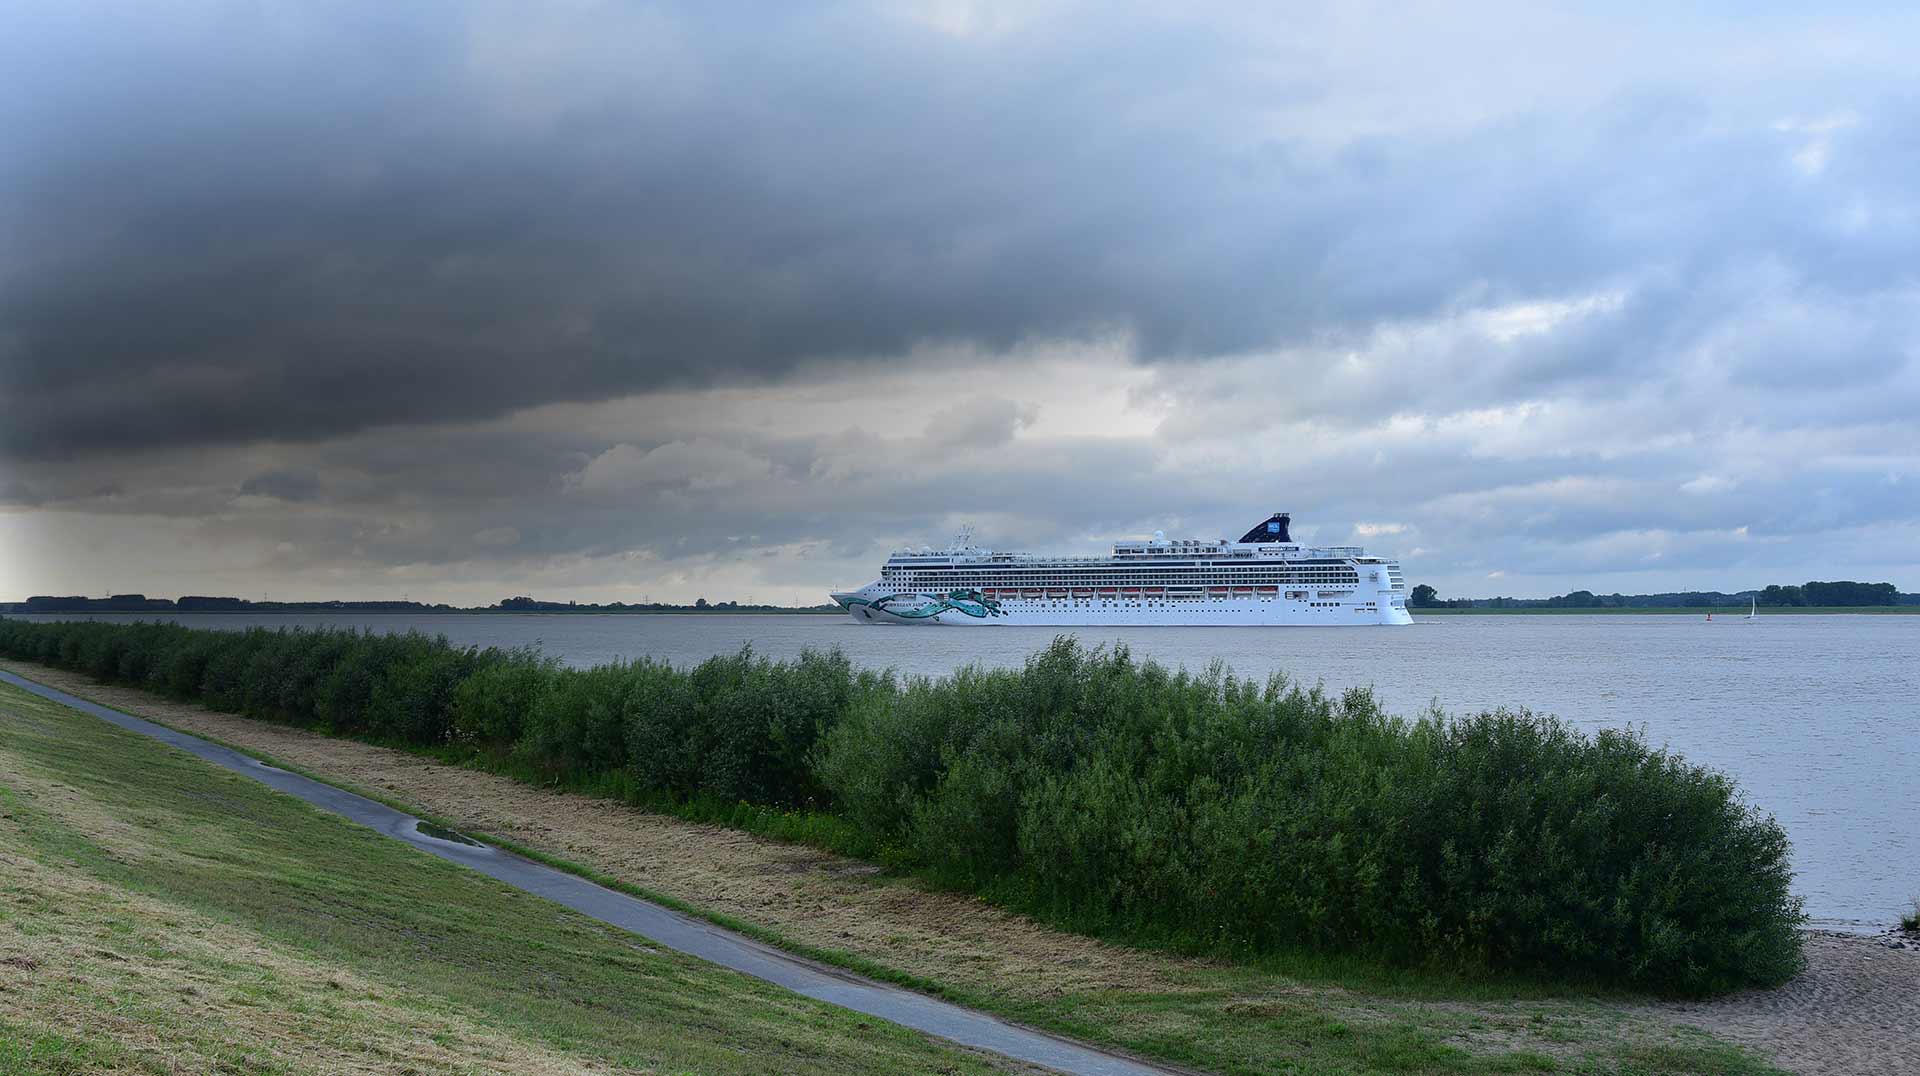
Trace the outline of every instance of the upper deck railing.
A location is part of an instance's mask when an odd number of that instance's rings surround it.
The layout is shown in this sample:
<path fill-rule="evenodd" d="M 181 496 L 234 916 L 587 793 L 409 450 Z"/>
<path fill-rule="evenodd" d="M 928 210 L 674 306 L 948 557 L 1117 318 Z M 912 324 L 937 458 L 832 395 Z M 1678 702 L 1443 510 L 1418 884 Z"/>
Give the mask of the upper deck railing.
<path fill-rule="evenodd" d="M 1004 563 L 1108 563 L 1149 557 L 1157 559 L 1205 557 L 1257 557 L 1264 559 L 1327 558 L 1357 558 L 1369 556 L 1363 546 L 1313 546 L 1294 544 L 1282 546 L 1185 540 L 1156 543 L 1116 543 L 1111 555 L 1059 555 L 1001 552 L 971 546 L 936 550 L 930 548 L 893 550 L 889 555 L 888 563 L 903 560 L 923 562 Z"/>

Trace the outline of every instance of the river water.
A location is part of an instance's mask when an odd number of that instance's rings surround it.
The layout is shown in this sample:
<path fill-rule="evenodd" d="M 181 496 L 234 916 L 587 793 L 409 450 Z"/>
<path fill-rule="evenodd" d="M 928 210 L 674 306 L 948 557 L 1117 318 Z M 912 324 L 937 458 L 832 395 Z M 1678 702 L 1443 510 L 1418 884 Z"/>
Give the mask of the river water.
<path fill-rule="evenodd" d="M 1074 628 L 1085 643 L 1122 642 L 1141 656 L 1198 670 L 1218 657 L 1243 676 L 1277 672 L 1334 690 L 1369 685 L 1392 711 L 1411 716 L 1434 704 L 1454 713 L 1504 706 L 1557 714 L 1586 729 L 1640 726 L 1649 740 L 1732 775 L 1751 800 L 1776 816 L 1793 839 L 1797 888 L 1817 926 L 1871 931 L 1887 925 L 1920 893 L 1920 616 L 1764 615 L 1755 620 L 1668 615 L 1460 615 L 1427 617 L 1409 628 Z M 574 666 L 649 655 L 683 664 L 748 645 L 770 657 L 791 656 L 806 648 L 840 647 L 858 664 L 910 674 L 942 674 L 969 662 L 1014 666 L 1063 629 L 1001 625 L 976 629 L 863 626 L 841 616 L 359 615 L 355 614 L 185 614 L 171 619 L 213 628 L 304 625 L 438 633 L 459 644 L 535 646 Z M 140 620 L 130 613 L 92 619 Z"/>

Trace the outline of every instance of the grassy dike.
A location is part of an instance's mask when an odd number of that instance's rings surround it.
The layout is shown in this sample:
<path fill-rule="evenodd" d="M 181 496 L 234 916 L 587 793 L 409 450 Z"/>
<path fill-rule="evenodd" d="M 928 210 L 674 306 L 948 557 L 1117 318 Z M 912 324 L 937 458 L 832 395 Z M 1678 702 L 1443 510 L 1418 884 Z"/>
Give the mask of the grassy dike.
<path fill-rule="evenodd" d="M 641 896 L 660 899 L 789 949 L 1067 1034 L 1214 1072 L 1419 1073 L 1431 1072 L 1770 1073 L 1776 1070 L 1699 1032 L 1646 1018 L 1633 998 L 1562 981 L 1474 980 L 1386 968 L 1364 961 L 1297 953 L 1234 963 L 1198 962 L 1158 950 L 1122 950 L 1042 928 L 904 877 L 853 871 L 834 857 L 817 855 L 814 869 L 801 872 L 793 846 L 726 838 L 715 830 L 662 817 L 598 808 L 584 795 L 540 789 L 468 768 L 422 767 L 413 753 L 232 717 L 47 669 L 15 665 L 14 671 L 254 754 L 266 760 L 472 832 L 497 828 L 518 839 L 496 842 Z M 783 815 L 760 813 L 742 817 L 778 830 Z"/>
<path fill-rule="evenodd" d="M 520 849 L 646 897 L 659 897 L 788 948 L 1082 1038 L 1217 1072 L 1715 1072 L 1773 1072 L 1770 1068 L 1708 1036 L 1640 1014 L 1633 996 L 1597 989 L 1593 976 L 1475 976 L 1302 951 L 1243 956 L 1228 963 L 1193 961 L 1154 947 L 1129 951 L 1056 933 L 900 874 L 875 875 L 824 856 L 811 872 L 791 872 L 803 855 L 653 815 L 603 814 L 587 796 L 534 788 L 471 768 L 503 770 L 553 786 L 524 756 L 477 754 L 456 744 L 402 744 L 390 735 L 326 738 L 280 724 L 234 717 L 45 669 L 14 670 L 157 721 L 246 748 L 272 762 L 467 828 L 508 832 Z M 561 780 L 562 787 L 670 808 L 676 814 L 829 845 L 846 839 L 849 821 L 830 815 L 689 798 L 675 803 L 644 793 L 623 769 Z M 470 769 L 421 768 L 412 755 L 455 759 Z M 708 857 L 705 871 L 675 872 L 688 857 Z M 645 891 L 621 881 L 643 877 Z"/>
<path fill-rule="evenodd" d="M 11 1073 L 242 1071 L 250 1073 L 467 1072 L 561 1073 L 622 1068 L 653 1072 L 968 1073 L 999 1071 L 976 1056 L 681 956 L 406 847 L 169 748 L 0 684 L 0 1071 Z"/>

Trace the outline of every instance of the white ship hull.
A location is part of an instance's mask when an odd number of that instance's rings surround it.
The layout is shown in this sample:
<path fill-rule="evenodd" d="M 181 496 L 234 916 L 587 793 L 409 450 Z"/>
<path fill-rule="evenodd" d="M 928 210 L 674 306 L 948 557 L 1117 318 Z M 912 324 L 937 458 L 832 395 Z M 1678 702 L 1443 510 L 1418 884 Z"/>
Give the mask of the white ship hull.
<path fill-rule="evenodd" d="M 874 624 L 978 626 L 999 625 L 1058 626 L 1316 626 L 1405 625 L 1414 622 L 1404 606 L 1377 602 L 1370 608 L 1353 600 L 1298 601 L 1230 598 L 1151 603 L 1009 599 L 999 602 L 998 615 L 980 615 L 953 607 L 940 608 L 944 599 L 931 595 L 894 595 L 894 600 L 875 609 L 872 600 L 887 596 L 880 588 L 832 595 L 855 621 Z"/>
<path fill-rule="evenodd" d="M 1290 540 L 1287 513 L 1276 513 L 1238 540 L 1168 540 L 1157 532 L 1152 539 L 1116 542 L 1111 556 L 1055 556 L 995 552 L 960 541 L 944 550 L 898 550 L 887 559 L 878 579 L 857 590 L 830 595 L 857 622 L 879 624 L 981 626 L 999 624 L 1046 626 L 1343 626 L 1411 624 L 1399 564 L 1352 546 L 1309 547 Z"/>

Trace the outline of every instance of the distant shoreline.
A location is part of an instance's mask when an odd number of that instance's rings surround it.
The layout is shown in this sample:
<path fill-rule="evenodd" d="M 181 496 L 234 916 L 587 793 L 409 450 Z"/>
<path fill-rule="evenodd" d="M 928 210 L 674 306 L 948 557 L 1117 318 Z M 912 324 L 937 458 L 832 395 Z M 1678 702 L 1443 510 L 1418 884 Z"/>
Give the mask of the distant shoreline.
<path fill-rule="evenodd" d="M 1491 608 L 1408 607 L 1414 616 L 1439 615 L 1685 615 L 1703 616 L 1709 614 L 1744 617 L 1749 613 L 1750 606 L 1713 606 L 1709 607 L 1615 607 L 1593 608 L 1547 607 Z M 1920 615 L 1920 606 L 1897 605 L 1884 606 L 1764 607 L 1756 614 L 1760 618 L 1789 615 Z"/>
<path fill-rule="evenodd" d="M 185 615 L 212 616 L 378 615 L 447 616 L 694 616 L 845 616 L 844 611 L 837 608 L 782 608 L 617 610 L 593 609 L 567 610 L 506 610 L 486 608 L 402 609 L 277 608 L 273 609 L 204 609 L 100 610 L 38 610 L 0 609 L 0 616 L 72 617 L 85 616 L 162 617 Z"/>
<path fill-rule="evenodd" d="M 556 610 L 440 609 L 317 609 L 219 610 L 62 610 L 42 611 L 0 610 L 0 616 L 69 618 L 106 616 L 162 619 L 177 616 L 539 616 L 572 617 L 845 616 L 840 609 L 786 609 Z M 1428 616 L 1590 616 L 1647 615 L 1746 618 L 1748 607 L 1708 607 L 1588 608 L 1409 608 L 1416 618 Z M 1762 609 L 1757 618 L 1803 615 L 1831 616 L 1835 615 L 1902 616 L 1920 615 L 1920 606 L 1782 607 Z"/>

